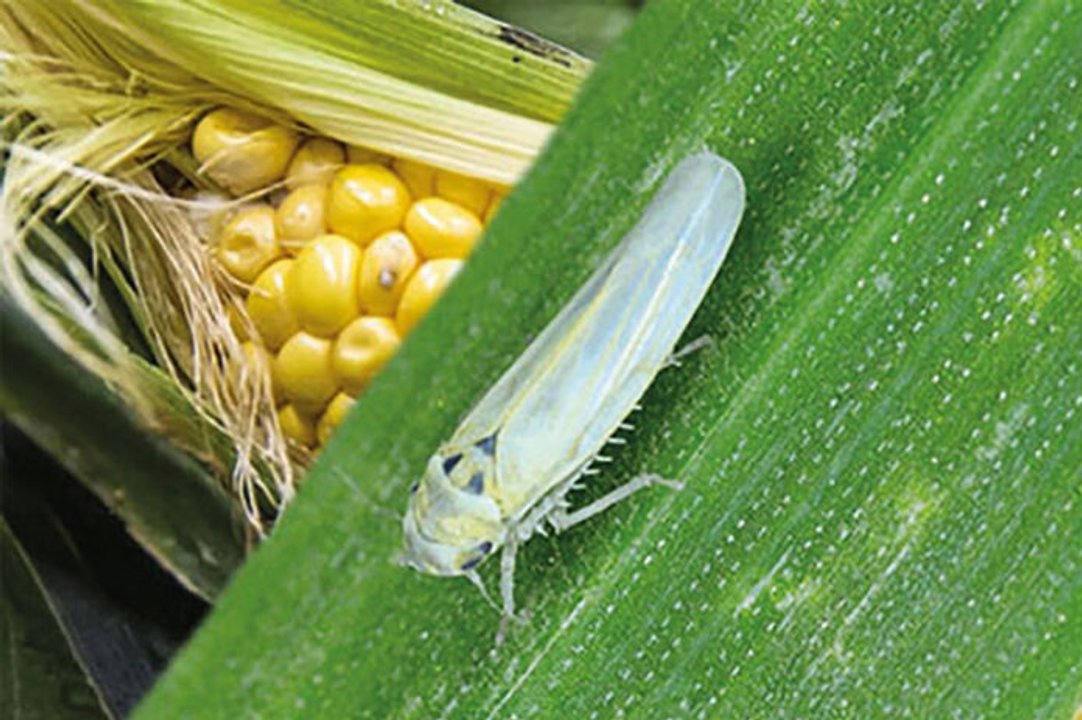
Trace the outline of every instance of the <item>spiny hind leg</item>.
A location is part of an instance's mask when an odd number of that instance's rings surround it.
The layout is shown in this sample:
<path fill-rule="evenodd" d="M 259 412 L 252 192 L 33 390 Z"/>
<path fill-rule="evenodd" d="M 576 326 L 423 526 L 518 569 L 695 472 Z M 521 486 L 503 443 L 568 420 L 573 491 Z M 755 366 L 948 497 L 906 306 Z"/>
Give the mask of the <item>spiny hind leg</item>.
<path fill-rule="evenodd" d="M 626 499 L 640 490 L 656 485 L 664 485 L 678 490 L 683 488 L 683 484 L 678 481 L 669 480 L 655 474 L 643 474 L 636 477 L 583 507 L 570 512 L 561 507 L 556 507 L 548 517 L 549 521 L 558 532 L 565 530 L 589 519 L 603 512 L 618 503 Z"/>

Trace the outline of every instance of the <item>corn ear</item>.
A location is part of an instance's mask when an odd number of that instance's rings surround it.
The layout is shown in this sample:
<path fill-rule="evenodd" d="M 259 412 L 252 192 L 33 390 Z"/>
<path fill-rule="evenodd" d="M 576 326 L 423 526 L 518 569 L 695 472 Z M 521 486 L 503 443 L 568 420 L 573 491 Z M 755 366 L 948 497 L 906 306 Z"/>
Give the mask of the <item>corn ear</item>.
<path fill-rule="evenodd" d="M 324 135 L 349 145 L 349 162 L 392 155 L 405 182 L 424 181 L 417 164 L 505 186 L 519 177 L 543 144 L 590 65 L 576 56 L 447 2 L 416 3 L 218 2 L 173 3 L 162 0 L 59 0 L 47 3 L 0 0 L 0 99 L 9 154 L 0 201 L 0 267 L 4 293 L 68 355 L 106 380 L 150 428 L 170 434 L 190 453 L 229 469 L 231 487 L 257 531 L 268 507 L 276 508 L 291 496 L 298 456 L 286 454 L 270 381 L 250 367 L 258 353 L 244 340 L 257 334 L 238 297 L 217 292 L 232 280 L 206 250 L 206 226 L 220 215 L 221 201 L 169 197 L 170 174 L 213 194 L 221 188 L 186 151 L 192 127 L 213 108 L 224 106 L 259 115 L 292 133 Z M 165 403 L 96 299 L 101 269 L 118 286 L 157 370 L 174 383 L 186 421 L 175 422 L 176 397 Z M 62 243 L 43 242 L 39 227 L 45 218 L 73 224 L 91 252 L 89 270 L 81 263 L 81 252 Z M 351 400 L 333 396 L 321 426 L 297 429 L 308 437 L 326 436 Z M 225 463 L 218 439 L 232 444 Z M 418 318 L 428 296 L 413 299 Z M 317 157 L 304 172 L 320 172 Z"/>
<path fill-rule="evenodd" d="M 243 328 L 248 367 L 257 373 L 268 370 L 280 431 L 295 445 L 310 451 L 325 444 L 348 410 L 446 288 L 472 250 L 507 188 L 400 158 L 380 157 L 323 137 L 301 138 L 284 127 L 234 108 L 219 108 L 205 115 L 194 128 L 191 151 L 201 170 L 230 192 L 259 194 L 259 201 L 228 212 L 207 236 L 217 262 L 235 282 L 222 292 L 242 295 L 254 334 Z"/>

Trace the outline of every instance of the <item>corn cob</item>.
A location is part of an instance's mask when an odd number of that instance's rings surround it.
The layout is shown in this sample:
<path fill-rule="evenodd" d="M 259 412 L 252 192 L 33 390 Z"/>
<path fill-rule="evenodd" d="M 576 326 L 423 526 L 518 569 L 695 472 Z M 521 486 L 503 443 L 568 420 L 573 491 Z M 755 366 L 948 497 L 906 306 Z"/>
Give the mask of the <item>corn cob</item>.
<path fill-rule="evenodd" d="M 236 210 L 209 239 L 216 259 L 245 297 L 244 305 L 254 333 L 245 347 L 254 372 L 268 371 L 283 435 L 301 447 L 315 448 L 325 443 L 352 404 L 453 279 L 507 192 L 505 188 L 402 158 L 395 159 L 321 137 L 303 138 L 295 131 L 233 108 L 219 108 L 205 115 L 195 127 L 191 151 L 206 176 L 237 198 L 260 194 L 259 201 Z"/>

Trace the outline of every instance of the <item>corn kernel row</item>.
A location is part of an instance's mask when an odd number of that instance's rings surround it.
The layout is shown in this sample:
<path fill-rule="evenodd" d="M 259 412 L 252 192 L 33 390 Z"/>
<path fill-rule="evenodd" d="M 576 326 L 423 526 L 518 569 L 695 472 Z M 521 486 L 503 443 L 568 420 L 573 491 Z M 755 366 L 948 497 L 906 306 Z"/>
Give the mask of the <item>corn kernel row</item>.
<path fill-rule="evenodd" d="M 251 362 L 262 362 L 270 371 L 279 423 L 286 437 L 309 448 L 323 444 L 364 389 L 449 284 L 499 206 L 504 190 L 473 179 L 400 158 L 395 159 L 319 137 L 305 138 L 290 129 L 239 110 L 224 108 L 210 112 L 197 124 L 192 141 L 193 154 L 208 177 L 238 198 L 261 192 L 259 200 L 238 210 L 217 230 L 212 242 L 219 264 L 248 292 L 244 303 L 257 334 L 244 345 Z"/>

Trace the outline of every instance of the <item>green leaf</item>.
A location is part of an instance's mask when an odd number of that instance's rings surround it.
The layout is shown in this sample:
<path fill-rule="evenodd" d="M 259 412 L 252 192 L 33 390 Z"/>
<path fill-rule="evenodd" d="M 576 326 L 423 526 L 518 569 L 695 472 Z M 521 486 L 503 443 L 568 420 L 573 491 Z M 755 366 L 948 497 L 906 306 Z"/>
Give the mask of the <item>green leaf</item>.
<path fill-rule="evenodd" d="M 886 717 L 1067 717 L 1082 699 L 1082 279 L 1079 97 L 1082 6 L 1060 2 L 886 4 L 699 3 L 687 0 L 650 4 L 632 30 L 610 49 L 538 165 L 507 203 L 476 259 L 334 438 L 275 534 L 241 571 L 199 633 L 142 708 L 139 717 Z M 533 539 L 519 556 L 518 601 L 531 617 L 500 649 L 492 645 L 498 617 L 465 581 L 423 577 L 391 563 L 401 539 L 397 519 L 426 458 L 629 228 L 669 167 L 703 144 L 734 160 L 748 183 L 748 211 L 728 262 L 686 336 L 710 333 L 717 343 L 663 376 L 647 395 L 632 442 L 593 493 L 646 469 L 686 481 L 684 492 L 649 491 L 562 537 Z"/>
<path fill-rule="evenodd" d="M 15 707 L 14 717 L 64 717 L 58 706 L 78 717 L 126 717 L 149 689 L 180 644 L 187 637 L 207 606 L 186 591 L 129 537 L 123 525 L 95 497 L 10 423 L 0 421 L 0 475 L 4 480 L 0 509 L 18 559 L 5 559 L 0 594 L 5 596 L 11 615 L 4 621 L 12 630 L 5 640 L 5 657 L 14 659 L 11 673 L 0 670 L 2 707 Z M 76 689 L 84 685 L 92 687 L 89 701 Z"/>
<path fill-rule="evenodd" d="M 0 646 L 5 661 L 0 665 L 0 700 L 12 717 L 34 720 L 68 720 L 110 717 L 103 708 L 94 688 L 84 673 L 58 619 L 46 599 L 47 595 L 28 558 L 11 531 L 5 519 L 0 517 L 0 629 Z"/>

